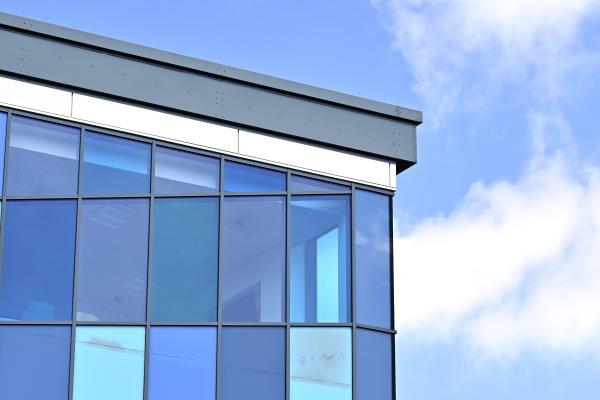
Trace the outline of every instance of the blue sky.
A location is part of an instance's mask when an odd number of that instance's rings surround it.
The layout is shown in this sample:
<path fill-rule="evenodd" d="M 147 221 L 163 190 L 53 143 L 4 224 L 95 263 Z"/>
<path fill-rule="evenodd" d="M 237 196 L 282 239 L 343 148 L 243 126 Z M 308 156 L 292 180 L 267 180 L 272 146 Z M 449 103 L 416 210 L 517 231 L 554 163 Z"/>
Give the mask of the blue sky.
<path fill-rule="evenodd" d="M 1 1 L 0 10 L 327 88 L 423 110 L 425 122 L 419 129 L 419 164 L 399 176 L 396 206 L 396 263 L 399 399 L 596 399 L 600 397 L 600 138 L 598 130 L 600 91 L 600 0 L 379 0 L 277 1 L 273 0 L 141 1 Z"/>

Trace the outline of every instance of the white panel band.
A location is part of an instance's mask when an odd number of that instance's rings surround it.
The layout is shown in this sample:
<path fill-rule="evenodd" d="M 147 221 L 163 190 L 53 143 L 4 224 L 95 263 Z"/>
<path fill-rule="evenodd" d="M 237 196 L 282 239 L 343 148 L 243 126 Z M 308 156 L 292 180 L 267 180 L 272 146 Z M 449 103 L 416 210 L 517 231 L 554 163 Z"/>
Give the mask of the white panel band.
<path fill-rule="evenodd" d="M 64 116 L 70 116 L 71 112 L 72 92 L 51 88 L 44 86 L 25 82 L 0 76 L 0 103 L 32 111 L 39 111 L 50 114 Z"/>

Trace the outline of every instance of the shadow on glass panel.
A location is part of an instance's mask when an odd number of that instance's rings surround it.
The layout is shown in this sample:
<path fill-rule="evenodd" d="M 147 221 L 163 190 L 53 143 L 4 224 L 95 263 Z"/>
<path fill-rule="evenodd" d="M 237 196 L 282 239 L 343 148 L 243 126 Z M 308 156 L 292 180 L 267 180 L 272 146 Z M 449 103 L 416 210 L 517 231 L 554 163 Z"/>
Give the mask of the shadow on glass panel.
<path fill-rule="evenodd" d="M 225 192 L 281 192 L 286 190 L 286 174 L 282 172 L 231 161 L 226 161 L 225 164 L 224 180 Z"/>
<path fill-rule="evenodd" d="M 155 193 L 164 194 L 187 194 L 211 192 L 215 192 L 219 191 L 219 177 L 220 159 L 163 147 L 156 147 L 155 179 L 154 186 Z"/>
<path fill-rule="evenodd" d="M 350 298 L 350 196 L 337 195 L 335 196 L 292 196 L 291 212 L 291 322 L 350 322 Z"/>
<path fill-rule="evenodd" d="M 11 120 L 8 167 L 7 188 L 8 195 L 17 196 L 72 195 L 77 194 L 78 177 L 80 129 L 49 122 L 14 115 Z"/>

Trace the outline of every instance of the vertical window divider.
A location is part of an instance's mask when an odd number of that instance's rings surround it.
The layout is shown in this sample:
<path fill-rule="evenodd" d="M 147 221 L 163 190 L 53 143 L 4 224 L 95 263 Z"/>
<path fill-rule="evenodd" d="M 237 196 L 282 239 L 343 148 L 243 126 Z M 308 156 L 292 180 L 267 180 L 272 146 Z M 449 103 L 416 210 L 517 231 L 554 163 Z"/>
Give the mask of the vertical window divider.
<path fill-rule="evenodd" d="M 290 259 L 291 261 L 291 218 L 290 214 L 291 208 L 291 196 L 290 192 L 291 176 L 291 172 L 287 171 L 286 194 L 286 252 L 286 271 L 285 275 L 286 283 L 285 319 L 286 325 L 286 330 L 285 343 L 286 347 L 285 352 L 285 378 L 286 400 L 290 400 L 290 388 L 291 384 L 290 367 L 290 317 L 291 313 L 290 308 L 290 292 L 291 270 Z"/>
<path fill-rule="evenodd" d="M 4 237 L 7 202 L 8 166 L 10 135 L 10 131 L 12 114 L 9 110 L 7 113 L 5 131 L 6 135 L 5 139 L 4 160 L 4 167 L 2 179 L 3 179 L 1 203 L 0 216 L 0 290 L 3 282 L 3 269 L 4 259 L 3 255 L 4 245 Z"/>
<path fill-rule="evenodd" d="M 391 324 L 390 329 L 395 332 L 395 302 L 394 296 L 395 294 L 394 283 L 394 231 L 393 196 L 389 196 L 389 224 L 390 252 L 390 306 L 390 310 L 391 314 L 390 319 Z M 392 361 L 391 369 L 392 375 L 391 379 L 392 385 L 392 399 L 396 400 L 396 342 L 395 333 L 390 335 L 392 343 L 391 344 L 391 363 Z"/>
<path fill-rule="evenodd" d="M 74 395 L 74 374 L 76 335 L 77 306 L 78 274 L 79 265 L 80 239 L 81 213 L 82 193 L 83 161 L 85 133 L 85 127 L 82 126 L 80 131 L 79 144 L 78 176 L 77 193 L 76 220 L 75 248 L 73 278 L 73 291 L 71 321 L 70 365 L 69 366 L 69 388 L 68 392 L 69 400 L 72 400 Z"/>
<path fill-rule="evenodd" d="M 216 380 L 215 384 L 216 396 L 216 400 L 220 400 L 221 396 L 221 387 L 220 383 L 221 379 L 221 357 L 222 329 L 222 292 L 221 288 L 222 284 L 221 279 L 222 252 L 223 234 L 224 189 L 224 185 L 225 159 L 223 154 L 220 158 L 219 183 L 219 207 L 218 236 L 217 289 L 217 336 L 216 359 Z"/>
<path fill-rule="evenodd" d="M 351 347 L 352 355 L 351 353 L 352 367 L 352 399 L 356 400 L 356 387 L 357 383 L 356 374 L 356 336 L 357 331 L 356 310 L 356 288 L 355 241 L 355 186 L 354 182 L 351 186 L 351 195 L 350 199 L 351 205 L 350 232 L 351 265 L 351 318 L 352 326 Z"/>
<path fill-rule="evenodd" d="M 156 142 L 153 141 L 151 151 L 150 176 L 150 191 L 148 224 L 148 238 L 147 261 L 148 259 L 146 282 L 146 314 L 144 353 L 144 373 L 143 396 L 144 399 L 148 399 L 149 375 L 150 341 L 150 329 L 152 298 L 152 269 L 153 259 L 152 254 L 153 232 L 153 224 L 155 181 L 156 147 Z"/>

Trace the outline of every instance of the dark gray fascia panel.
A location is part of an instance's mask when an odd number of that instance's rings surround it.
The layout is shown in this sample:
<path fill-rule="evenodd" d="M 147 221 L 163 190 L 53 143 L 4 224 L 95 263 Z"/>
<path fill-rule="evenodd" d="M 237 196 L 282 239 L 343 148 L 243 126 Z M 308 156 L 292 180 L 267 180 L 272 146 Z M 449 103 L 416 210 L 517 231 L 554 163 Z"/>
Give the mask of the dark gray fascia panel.
<path fill-rule="evenodd" d="M 284 134 L 303 141 L 320 143 L 396 161 L 399 172 L 416 163 L 416 127 L 423 120 L 420 112 L 238 69 L 36 21 L 0 13 L 0 71 L 57 85 L 157 107 L 279 134 Z"/>

